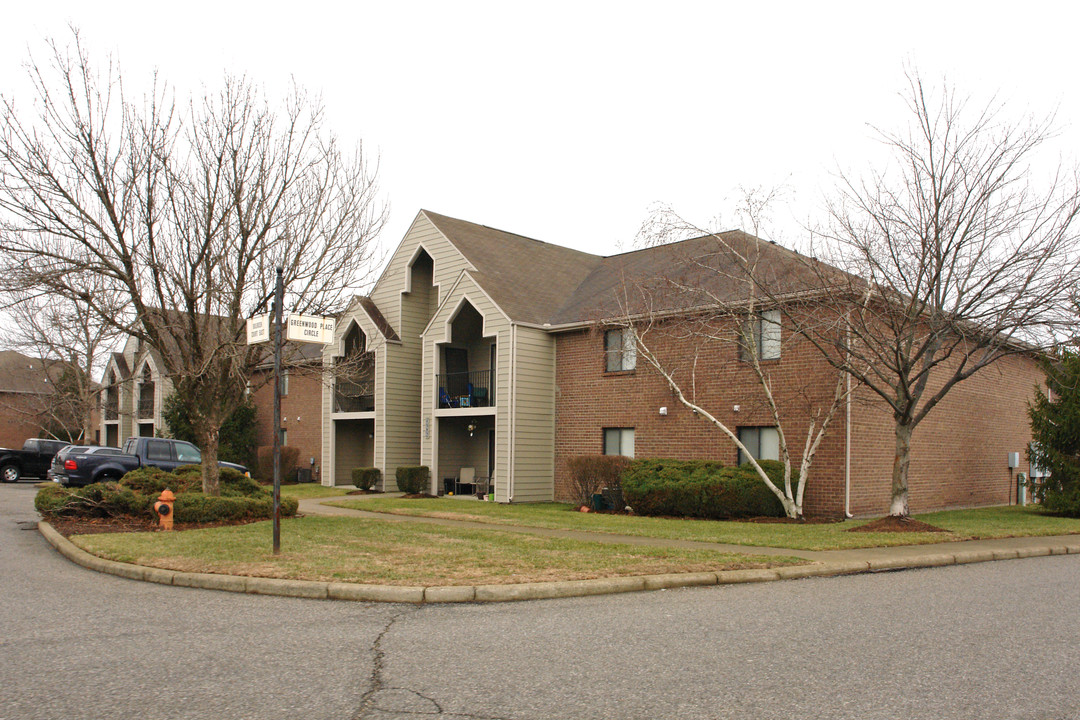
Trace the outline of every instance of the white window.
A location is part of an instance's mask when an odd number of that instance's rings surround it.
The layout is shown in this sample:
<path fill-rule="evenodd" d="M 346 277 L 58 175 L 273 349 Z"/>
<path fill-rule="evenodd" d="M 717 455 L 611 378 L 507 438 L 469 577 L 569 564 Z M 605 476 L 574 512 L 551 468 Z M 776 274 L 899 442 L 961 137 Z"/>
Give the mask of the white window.
<path fill-rule="evenodd" d="M 744 332 L 744 344 L 740 353 L 743 360 L 751 361 L 756 353 L 758 360 L 772 360 L 779 359 L 781 355 L 781 316 L 778 308 L 759 312 L 753 316 L 746 324 Z"/>
<path fill-rule="evenodd" d="M 281 428 L 280 433 L 281 431 L 281 446 L 287 446 L 287 429 Z"/>
<path fill-rule="evenodd" d="M 628 371 L 636 368 L 636 344 L 634 333 L 627 328 L 605 331 L 605 353 L 606 359 L 605 368 L 607 372 Z"/>
<path fill-rule="evenodd" d="M 779 460 L 779 436 L 776 427 L 739 427 L 738 432 L 739 439 L 755 459 Z M 740 465 L 750 460 L 740 448 L 738 461 Z"/>
<path fill-rule="evenodd" d="M 288 395 L 289 389 L 289 371 L 286 369 L 282 369 L 280 377 L 280 384 L 281 388 L 280 393 L 283 397 L 284 396 Z"/>
<path fill-rule="evenodd" d="M 632 458 L 634 457 L 635 436 L 635 432 L 634 428 L 605 428 L 603 432 L 603 455 L 621 455 Z"/>

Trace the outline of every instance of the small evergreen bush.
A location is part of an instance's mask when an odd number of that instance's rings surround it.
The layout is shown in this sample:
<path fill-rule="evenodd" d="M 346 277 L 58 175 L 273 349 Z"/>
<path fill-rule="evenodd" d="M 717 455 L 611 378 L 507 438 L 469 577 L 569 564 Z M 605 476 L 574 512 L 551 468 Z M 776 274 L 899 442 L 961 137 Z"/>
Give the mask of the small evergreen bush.
<path fill-rule="evenodd" d="M 622 487 L 627 503 L 640 515 L 687 517 L 710 519 L 728 519 L 766 516 L 771 517 L 783 517 L 785 513 L 779 500 L 765 485 L 751 465 L 728 467 L 715 461 L 634 460 L 623 476 Z M 779 487 L 783 481 L 783 465 L 775 461 L 759 461 L 768 476 Z"/>
<path fill-rule="evenodd" d="M 429 489 L 429 470 L 427 466 L 403 466 L 396 469 L 396 477 L 398 488 L 401 492 L 408 494 L 416 494 L 427 493 Z"/>
<path fill-rule="evenodd" d="M 352 470 L 351 476 L 353 484 L 358 488 L 367 491 L 371 490 L 381 480 L 381 471 L 377 468 L 357 468 Z"/>

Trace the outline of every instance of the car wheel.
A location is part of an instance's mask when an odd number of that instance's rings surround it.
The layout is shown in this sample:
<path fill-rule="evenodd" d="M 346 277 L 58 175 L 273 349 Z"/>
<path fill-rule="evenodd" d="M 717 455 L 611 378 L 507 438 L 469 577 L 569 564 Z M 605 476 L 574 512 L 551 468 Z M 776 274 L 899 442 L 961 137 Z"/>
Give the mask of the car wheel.
<path fill-rule="evenodd" d="M 0 468 L 0 480 L 6 483 L 13 483 L 18 481 L 21 476 L 20 468 L 16 465 L 12 464 L 8 464 Z"/>

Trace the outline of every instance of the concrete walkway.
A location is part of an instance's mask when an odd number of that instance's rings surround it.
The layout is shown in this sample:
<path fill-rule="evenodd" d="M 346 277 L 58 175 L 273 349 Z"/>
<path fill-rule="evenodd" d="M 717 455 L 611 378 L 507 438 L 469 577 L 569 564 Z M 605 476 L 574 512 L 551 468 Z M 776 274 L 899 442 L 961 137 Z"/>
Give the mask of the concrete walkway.
<path fill-rule="evenodd" d="M 561 529 L 537 528 L 447 519 L 396 515 L 334 507 L 323 504 L 346 496 L 299 500 L 301 514 L 345 516 L 401 523 L 418 522 L 453 527 L 510 532 L 595 542 L 701 549 L 752 555 L 792 556 L 808 560 L 808 564 L 775 568 L 607 578 L 588 580 L 473 586 L 386 586 L 351 583 L 303 581 L 173 571 L 105 560 L 79 549 L 44 521 L 39 523 L 40 533 L 65 557 L 90 569 L 131 579 L 178 586 L 317 599 L 416 603 L 449 602 L 493 602 L 583 596 L 681 587 L 767 581 L 948 565 L 1063 554 L 1080 554 L 1080 535 L 994 539 L 908 546 L 827 551 L 810 551 L 634 536 Z M 347 499 L 360 499 L 372 496 L 352 496 Z M 377 497 L 395 497 L 392 493 Z"/>

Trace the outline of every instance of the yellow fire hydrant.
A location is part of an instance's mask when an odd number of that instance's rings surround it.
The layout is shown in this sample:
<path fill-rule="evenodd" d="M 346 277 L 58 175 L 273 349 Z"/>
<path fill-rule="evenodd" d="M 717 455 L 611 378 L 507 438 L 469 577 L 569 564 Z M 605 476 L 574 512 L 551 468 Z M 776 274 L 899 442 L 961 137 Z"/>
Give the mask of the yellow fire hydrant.
<path fill-rule="evenodd" d="M 171 531 L 173 528 L 173 508 L 175 496 L 171 490 L 165 488 L 154 505 L 154 509 L 159 517 L 159 522 L 162 530 Z"/>

